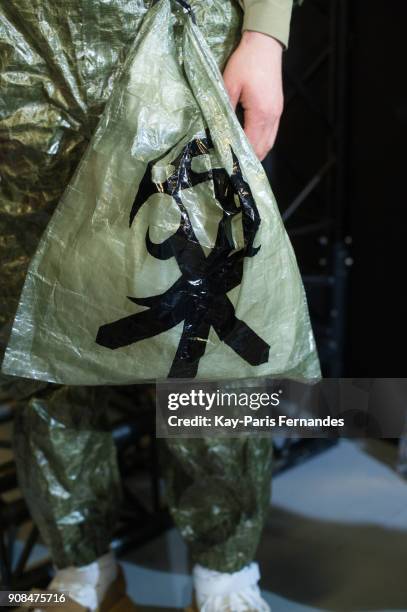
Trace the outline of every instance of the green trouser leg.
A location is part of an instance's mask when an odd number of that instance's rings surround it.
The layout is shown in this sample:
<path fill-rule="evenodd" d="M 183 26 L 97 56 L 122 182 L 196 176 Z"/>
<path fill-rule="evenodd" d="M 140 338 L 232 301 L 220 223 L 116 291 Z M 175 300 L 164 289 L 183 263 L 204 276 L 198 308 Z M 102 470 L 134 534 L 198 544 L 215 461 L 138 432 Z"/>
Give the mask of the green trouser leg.
<path fill-rule="evenodd" d="M 48 387 L 18 411 L 15 427 L 15 447 L 20 485 L 33 517 L 50 552 L 53 562 L 59 567 L 89 564 L 107 551 L 115 522 L 120 489 L 115 450 L 111 434 L 105 428 L 103 407 L 98 399 L 99 391 L 87 388 Z M 272 448 L 270 438 L 173 439 L 167 441 L 165 468 L 168 501 L 173 518 L 190 548 L 194 561 L 215 570 L 229 572 L 236 571 L 253 560 L 269 506 Z"/>
<path fill-rule="evenodd" d="M 32 516 L 51 555 L 53 562 L 59 567 L 86 565 L 107 552 L 115 523 L 121 491 L 116 458 L 116 451 L 111 434 L 106 428 L 104 407 L 101 401 L 101 390 L 81 387 L 58 387 L 50 385 L 19 408 L 16 414 L 14 440 L 19 483 Z"/>
<path fill-rule="evenodd" d="M 272 447 L 271 438 L 237 437 L 196 439 L 169 439 L 167 446 L 171 459 L 166 464 L 167 494 L 172 515 L 183 537 L 189 545 L 193 561 L 214 570 L 222 572 L 235 572 L 253 561 L 269 508 L 272 460 Z"/>

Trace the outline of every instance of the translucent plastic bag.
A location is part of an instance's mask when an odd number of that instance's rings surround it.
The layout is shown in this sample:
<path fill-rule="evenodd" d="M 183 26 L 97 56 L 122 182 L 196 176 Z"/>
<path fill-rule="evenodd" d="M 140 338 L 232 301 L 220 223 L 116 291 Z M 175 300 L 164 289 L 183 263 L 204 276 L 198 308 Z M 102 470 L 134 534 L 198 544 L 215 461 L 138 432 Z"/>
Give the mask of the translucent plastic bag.
<path fill-rule="evenodd" d="M 2 368 L 6 373 L 66 384 L 124 384 L 167 377 L 218 379 L 287 376 L 308 380 L 318 379 L 320 371 L 303 288 L 296 261 L 262 166 L 251 148 L 232 109 L 216 62 L 186 4 L 181 35 L 175 27 L 172 0 L 160 0 L 146 15 L 88 149 L 55 212 L 30 266 Z"/>

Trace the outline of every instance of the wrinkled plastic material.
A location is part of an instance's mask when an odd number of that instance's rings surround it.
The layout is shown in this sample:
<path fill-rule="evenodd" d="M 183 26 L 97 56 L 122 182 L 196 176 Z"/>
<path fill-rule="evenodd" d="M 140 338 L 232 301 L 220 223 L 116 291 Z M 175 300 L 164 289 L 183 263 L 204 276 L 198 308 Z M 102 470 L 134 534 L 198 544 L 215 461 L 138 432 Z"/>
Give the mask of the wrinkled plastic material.
<path fill-rule="evenodd" d="M 115 75 L 147 9 L 147 3 L 142 0 L 113 0 L 108 3 L 98 1 L 64 0 L 62 12 L 60 3 L 47 0 L 1 0 L 0 5 L 0 53 L 1 59 L 0 94 L 0 256 L 1 278 L 0 307 L 0 361 L 3 354 L 29 263 L 53 211 L 87 146 L 112 89 Z"/>
<path fill-rule="evenodd" d="M 59 568 L 86 565 L 107 552 L 119 513 L 121 492 L 115 445 L 107 426 L 105 407 L 109 397 L 105 388 L 61 387 L 50 386 L 21 405 L 17 412 L 15 424 L 15 455 L 20 486 L 31 513 L 54 562 Z M 272 454 L 272 438 L 226 438 L 218 439 L 167 439 L 162 462 L 168 502 L 174 520 L 190 548 L 194 561 L 212 569 L 225 572 L 237 571 L 253 560 L 269 507 Z"/>
<path fill-rule="evenodd" d="M 319 365 L 308 315 L 304 291 L 294 255 L 264 173 L 229 104 L 217 63 L 191 13 L 182 12 L 177 2 L 162 0 L 148 11 L 90 145 L 52 219 L 30 267 L 3 366 L 4 372 L 69 384 L 121 384 L 170 376 L 218 379 L 273 375 L 312 379 L 319 377 Z"/>
<path fill-rule="evenodd" d="M 54 564 L 61 568 L 72 565 L 79 566 L 88 564 L 107 552 L 120 508 L 121 488 L 114 441 L 108 427 L 105 409 L 107 397 L 104 388 L 92 389 L 84 387 L 49 387 L 20 406 L 16 415 L 14 431 L 14 447 L 19 483 L 33 518 L 50 553 Z"/>
<path fill-rule="evenodd" d="M 1 60 L 0 83 L 0 258 L 1 280 L 0 305 L 0 362 L 5 349 L 30 259 L 38 246 L 39 239 L 83 154 L 112 91 L 114 82 L 152 0 L 86 0 L 65 0 L 63 5 L 47 0 L 0 0 L 0 52 Z M 242 18 L 241 11 L 232 0 L 194 3 L 195 14 L 221 68 L 238 41 Z"/>
<path fill-rule="evenodd" d="M 167 439 L 168 460 L 165 464 L 166 487 L 171 513 L 183 537 L 188 544 L 194 561 L 205 567 L 223 572 L 235 572 L 253 561 L 269 510 L 272 457 L 272 438 L 237 437 L 225 437 L 217 439 Z"/>

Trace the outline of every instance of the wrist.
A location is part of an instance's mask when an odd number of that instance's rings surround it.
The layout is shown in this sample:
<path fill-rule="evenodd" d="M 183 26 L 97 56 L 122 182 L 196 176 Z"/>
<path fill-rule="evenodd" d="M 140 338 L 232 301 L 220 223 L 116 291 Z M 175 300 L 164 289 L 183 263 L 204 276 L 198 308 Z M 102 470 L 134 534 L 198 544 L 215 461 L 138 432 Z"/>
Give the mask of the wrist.
<path fill-rule="evenodd" d="M 242 32 L 241 44 L 244 46 L 250 45 L 251 46 L 255 45 L 256 46 L 262 47 L 266 50 L 275 53 L 283 54 L 284 46 L 279 40 L 272 36 L 267 34 L 255 31 L 250 30 L 246 30 Z"/>

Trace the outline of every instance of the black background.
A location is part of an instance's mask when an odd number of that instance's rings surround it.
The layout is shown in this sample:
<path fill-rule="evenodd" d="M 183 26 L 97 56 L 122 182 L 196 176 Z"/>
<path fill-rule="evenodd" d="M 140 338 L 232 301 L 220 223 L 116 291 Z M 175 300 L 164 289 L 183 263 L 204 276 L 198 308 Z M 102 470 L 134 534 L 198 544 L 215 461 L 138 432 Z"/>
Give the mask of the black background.
<path fill-rule="evenodd" d="M 351 265 L 345 305 L 345 348 L 342 358 L 344 375 L 362 377 L 404 377 L 406 373 L 407 336 L 406 331 L 407 296 L 405 267 L 407 242 L 405 218 L 407 169 L 407 84 L 406 70 L 407 50 L 406 42 L 407 2 L 403 0 L 355 0 L 348 3 L 347 33 L 347 85 L 344 103 L 347 115 L 345 131 L 346 153 L 346 175 L 340 211 L 331 209 L 334 228 L 340 223 L 342 235 L 351 237 Z M 325 151 L 320 142 L 327 125 L 301 101 L 291 100 L 287 105 L 273 157 L 272 185 L 281 210 L 285 209 L 305 180 L 324 160 Z M 294 10 L 289 50 L 285 54 L 284 63 L 299 74 L 303 72 L 329 38 L 329 26 L 324 15 L 328 10 L 329 0 L 305 0 L 303 6 Z M 316 273 L 324 255 L 320 237 L 327 232 L 317 232 L 313 237 L 292 239 L 302 273 Z M 328 184 L 324 181 L 298 210 L 293 221 L 288 221 L 287 228 L 323 218 Z M 322 68 L 306 86 L 317 106 L 329 105 L 330 73 Z M 319 306 L 311 299 L 311 310 L 328 308 L 320 291 Z M 285 77 L 286 101 L 290 96 L 292 83 Z M 301 170 L 296 174 L 286 170 L 286 161 Z"/>

